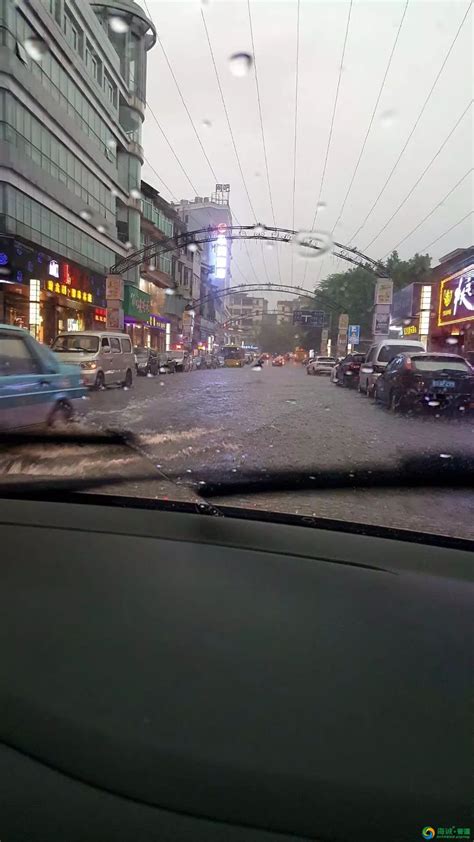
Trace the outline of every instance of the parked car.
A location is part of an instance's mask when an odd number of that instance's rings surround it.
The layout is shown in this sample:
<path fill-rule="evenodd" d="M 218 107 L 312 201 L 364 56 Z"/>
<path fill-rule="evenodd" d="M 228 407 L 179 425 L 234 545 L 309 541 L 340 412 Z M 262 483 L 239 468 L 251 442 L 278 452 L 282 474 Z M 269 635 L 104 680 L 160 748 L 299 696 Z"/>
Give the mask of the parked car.
<path fill-rule="evenodd" d="M 52 351 L 64 362 L 76 365 L 82 370 L 83 380 L 87 386 L 99 389 L 112 384 L 120 384 L 126 387 L 131 387 L 133 382 L 133 371 L 135 367 L 135 360 L 130 337 L 125 334 L 97 331 L 86 331 L 82 332 L 67 332 L 59 334 L 53 342 Z"/>
<path fill-rule="evenodd" d="M 170 357 L 169 352 L 161 352 L 157 354 L 158 358 L 159 373 L 162 374 L 171 373 L 175 373 L 176 368 L 176 364 L 174 359 Z"/>
<path fill-rule="evenodd" d="M 436 414 L 449 411 L 466 412 L 474 410 L 474 371 L 466 360 L 459 355 L 439 353 L 405 353 L 392 359 L 378 379 L 375 388 L 375 399 L 393 411 L 422 410 L 432 411 Z"/>
<path fill-rule="evenodd" d="M 136 371 L 137 375 L 141 375 L 145 376 L 149 374 L 156 376 L 158 374 L 160 365 L 157 352 L 153 349 L 142 346 L 134 346 L 134 351 Z"/>
<path fill-rule="evenodd" d="M 80 367 L 62 363 L 46 346 L 40 344 L 25 330 L 7 325 L 0 325 L 0 431 L 15 430 L 32 426 L 51 425 L 68 421 L 72 418 L 77 403 L 86 393 L 83 381 L 83 374 Z"/>
<path fill-rule="evenodd" d="M 186 371 L 190 369 L 190 365 L 189 356 L 185 351 L 181 350 L 169 351 L 169 359 L 174 360 L 175 372 L 182 372 Z"/>
<path fill-rule="evenodd" d="M 373 343 L 369 349 L 365 358 L 360 367 L 358 388 L 360 392 L 373 397 L 375 390 L 375 386 L 377 379 L 392 359 L 399 354 L 405 351 L 424 352 L 424 347 L 420 341 L 416 340 L 391 339 L 386 338 Z"/>
<path fill-rule="evenodd" d="M 325 356 L 316 356 L 311 359 L 307 366 L 306 370 L 308 375 L 330 375 L 332 370 L 336 363 L 336 358 Z"/>
<path fill-rule="evenodd" d="M 331 374 L 331 381 L 339 385 L 354 388 L 358 387 L 360 367 L 366 356 L 364 353 L 351 353 L 337 362 Z"/>
<path fill-rule="evenodd" d="M 285 365 L 284 358 L 281 356 L 276 356 L 272 358 L 272 366 L 279 367 L 281 367 Z"/>

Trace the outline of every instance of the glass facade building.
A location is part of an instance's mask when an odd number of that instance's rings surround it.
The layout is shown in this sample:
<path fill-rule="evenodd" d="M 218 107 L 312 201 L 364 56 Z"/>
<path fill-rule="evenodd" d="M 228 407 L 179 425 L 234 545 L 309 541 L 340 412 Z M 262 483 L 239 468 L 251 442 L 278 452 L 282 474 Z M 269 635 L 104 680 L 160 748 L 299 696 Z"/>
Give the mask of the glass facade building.
<path fill-rule="evenodd" d="M 0 321 L 7 320 L 9 313 L 23 310 L 5 304 L 16 295 L 28 299 L 31 280 L 41 273 L 34 266 L 31 272 L 15 261 L 23 246 L 34 254 L 45 255 L 43 266 L 58 263 L 67 277 L 68 270 L 61 267 L 76 265 L 82 276 L 87 271 L 104 282 L 109 268 L 132 248 L 139 248 L 141 207 L 137 193 L 140 189 L 142 164 L 141 129 L 145 111 L 146 57 L 156 38 L 154 27 L 140 7 L 131 0 L 93 2 L 79 0 L 0 0 L 0 232 L 8 265 L 0 285 Z M 40 277 L 40 305 L 48 303 L 51 310 L 53 296 L 57 310 L 75 308 L 77 317 L 57 320 L 55 330 L 64 329 L 64 322 L 91 323 L 91 313 L 86 312 L 90 302 L 65 300 L 50 289 L 47 278 Z M 50 339 L 41 319 L 32 332 L 45 342 Z M 132 270 L 125 279 L 138 287 L 139 270 Z"/>

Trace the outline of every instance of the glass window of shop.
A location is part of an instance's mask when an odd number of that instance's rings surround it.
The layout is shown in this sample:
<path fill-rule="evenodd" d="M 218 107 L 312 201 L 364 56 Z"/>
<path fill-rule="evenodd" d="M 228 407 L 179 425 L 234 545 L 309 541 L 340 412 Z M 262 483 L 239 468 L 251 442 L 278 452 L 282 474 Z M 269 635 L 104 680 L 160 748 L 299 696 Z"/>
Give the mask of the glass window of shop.
<path fill-rule="evenodd" d="M 104 275 L 115 261 L 115 253 L 87 234 L 23 193 L 6 184 L 3 189 L 5 229 L 7 233 L 15 234 L 33 242 L 40 242 L 45 249 L 49 249 Z"/>
<path fill-rule="evenodd" d="M 42 58 L 40 63 L 27 56 L 28 67 L 50 94 L 74 119 L 76 125 L 91 138 L 101 144 L 103 149 L 107 148 L 106 144 L 111 135 L 111 130 L 74 81 L 56 59 L 50 50 Z M 12 50 L 15 50 L 17 40 L 22 45 L 28 37 L 37 37 L 37 34 L 22 15 L 20 7 L 15 7 L 15 14 L 11 18 L 11 32 L 5 32 L 4 40 Z M 115 150 L 108 149 L 108 160 L 115 160 Z M 116 103 L 111 102 L 108 107 L 116 108 Z"/>
<path fill-rule="evenodd" d="M 66 185 L 69 189 L 83 200 L 85 204 L 95 209 L 110 222 L 115 222 L 114 201 L 109 188 L 98 178 L 62 143 L 45 127 L 12 95 L 6 94 L 4 102 L 0 104 L 0 138 L 12 144 L 23 155 L 31 159 L 52 176 Z"/>

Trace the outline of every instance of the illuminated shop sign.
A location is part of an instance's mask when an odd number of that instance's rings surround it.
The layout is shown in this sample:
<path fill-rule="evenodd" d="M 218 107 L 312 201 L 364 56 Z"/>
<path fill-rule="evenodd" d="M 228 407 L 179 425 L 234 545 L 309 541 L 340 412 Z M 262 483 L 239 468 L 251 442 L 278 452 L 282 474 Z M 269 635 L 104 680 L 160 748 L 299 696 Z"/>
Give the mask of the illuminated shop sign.
<path fill-rule="evenodd" d="M 31 280 L 39 280 L 41 284 L 41 289 L 51 293 L 104 308 L 106 306 L 105 285 L 105 280 L 103 276 L 93 274 L 90 270 L 50 253 L 42 252 L 33 246 L 12 238 L 0 237 L 0 251 L 9 266 L 12 279 L 19 284 L 29 285 Z"/>
<path fill-rule="evenodd" d="M 408 337 L 413 336 L 418 334 L 418 325 L 416 324 L 412 324 L 404 326 L 403 326 L 402 330 L 402 334 L 404 337 Z"/>
<path fill-rule="evenodd" d="M 473 320 L 474 318 L 474 264 L 461 271 L 441 281 L 440 283 L 438 309 L 438 326 L 453 324 Z"/>

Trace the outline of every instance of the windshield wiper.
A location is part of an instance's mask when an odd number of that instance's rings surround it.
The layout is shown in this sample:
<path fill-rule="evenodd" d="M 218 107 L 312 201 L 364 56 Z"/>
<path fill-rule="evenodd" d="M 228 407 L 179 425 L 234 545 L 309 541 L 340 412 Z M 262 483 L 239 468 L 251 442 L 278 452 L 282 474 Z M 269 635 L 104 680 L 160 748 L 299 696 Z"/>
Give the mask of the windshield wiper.
<path fill-rule="evenodd" d="M 474 456 L 469 456 L 454 454 L 437 454 L 423 457 L 409 457 L 397 464 L 385 467 L 338 468 L 330 469 L 309 468 L 303 471 L 285 470 L 263 472 L 258 473 L 246 472 L 237 477 L 226 480 L 203 476 L 200 485 L 195 489 L 198 495 L 206 498 L 278 492 L 326 491 L 337 490 L 439 487 L 446 488 L 474 488 Z"/>

